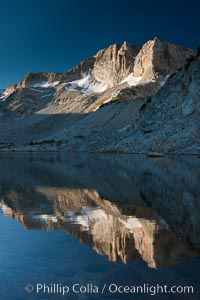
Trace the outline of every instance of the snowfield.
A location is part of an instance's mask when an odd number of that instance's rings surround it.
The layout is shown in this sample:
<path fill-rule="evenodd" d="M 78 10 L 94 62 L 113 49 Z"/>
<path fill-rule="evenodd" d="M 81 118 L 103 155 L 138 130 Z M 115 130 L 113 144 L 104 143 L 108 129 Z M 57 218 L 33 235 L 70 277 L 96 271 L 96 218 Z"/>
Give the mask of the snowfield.
<path fill-rule="evenodd" d="M 130 74 L 122 81 L 120 82 L 122 83 L 126 83 L 130 86 L 133 86 L 137 85 L 142 78 L 142 76 L 140 77 L 133 76 L 135 75 L 132 73 Z"/>
<path fill-rule="evenodd" d="M 100 93 L 103 92 L 108 89 L 108 85 L 107 84 L 102 82 L 102 83 L 97 82 L 93 76 L 89 74 L 84 78 L 76 80 L 68 83 L 68 84 L 70 83 L 71 85 L 70 87 L 66 86 L 65 89 L 67 91 L 75 91 L 79 90 L 83 93 L 88 95 L 96 93 Z"/>
<path fill-rule="evenodd" d="M 31 86 L 34 88 L 35 87 L 40 87 L 44 88 L 53 87 L 59 84 L 59 81 L 51 82 L 53 83 L 48 83 L 48 81 L 42 81 L 44 82 L 37 83 Z"/>

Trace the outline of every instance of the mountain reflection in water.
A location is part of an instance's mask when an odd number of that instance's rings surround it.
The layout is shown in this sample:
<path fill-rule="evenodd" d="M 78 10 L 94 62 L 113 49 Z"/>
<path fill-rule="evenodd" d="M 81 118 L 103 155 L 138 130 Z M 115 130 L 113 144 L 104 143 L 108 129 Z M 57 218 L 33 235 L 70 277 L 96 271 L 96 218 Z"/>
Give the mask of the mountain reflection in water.
<path fill-rule="evenodd" d="M 200 160 L 196 158 L 170 158 L 152 159 L 141 156 L 127 155 L 115 155 L 111 156 L 99 155 L 65 155 L 59 156 L 47 154 L 43 155 L 1 154 L 0 161 L 0 206 L 4 215 L 18 219 L 25 228 L 50 231 L 62 229 L 68 232 L 72 236 L 89 245 L 93 250 L 102 255 L 106 255 L 110 261 L 120 261 L 128 263 L 136 259 L 141 259 L 147 262 L 148 266 L 152 268 L 163 268 L 191 256 L 200 256 L 200 204 L 199 200 L 200 192 Z"/>

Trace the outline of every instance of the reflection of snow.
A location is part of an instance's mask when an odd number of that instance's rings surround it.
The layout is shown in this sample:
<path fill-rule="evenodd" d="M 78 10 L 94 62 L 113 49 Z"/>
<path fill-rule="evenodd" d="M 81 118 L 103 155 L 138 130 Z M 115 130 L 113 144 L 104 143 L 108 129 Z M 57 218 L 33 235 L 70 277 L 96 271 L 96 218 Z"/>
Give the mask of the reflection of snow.
<path fill-rule="evenodd" d="M 56 216 L 44 214 L 40 214 L 42 215 L 34 215 L 33 214 L 32 219 L 37 221 L 47 223 L 45 222 L 52 221 L 54 223 L 56 223 L 58 221 Z"/>
<path fill-rule="evenodd" d="M 5 204 L 3 200 L 0 200 L 0 209 L 3 213 L 5 215 L 9 215 L 7 216 L 12 215 L 12 209 L 8 206 Z"/>
<path fill-rule="evenodd" d="M 89 230 L 92 224 L 93 224 L 100 220 L 107 218 L 107 216 L 103 209 L 99 209 L 101 208 L 94 209 L 86 207 L 84 208 L 82 208 L 78 215 L 71 212 L 65 212 L 65 216 L 70 218 L 71 222 L 75 224 L 81 225 L 87 230 Z"/>
<path fill-rule="evenodd" d="M 93 225 L 99 221 L 103 222 L 106 227 L 106 223 L 108 227 L 112 225 L 114 221 L 110 223 L 110 219 L 110 215 L 106 213 L 103 209 L 98 208 L 94 209 L 90 208 L 82 208 L 78 215 L 77 214 L 70 212 L 65 212 L 65 216 L 70 218 L 71 222 L 74 224 L 80 225 L 84 227 L 86 229 L 84 230 L 89 230 L 91 227 Z M 134 229 L 142 228 L 142 225 L 140 221 L 135 217 L 129 217 L 125 220 L 126 219 L 117 218 L 121 224 L 123 224 L 126 228 L 132 232 L 133 232 Z M 109 220 L 109 222 L 107 222 L 105 222 Z M 113 215 L 112 218 L 114 218 Z"/>
<path fill-rule="evenodd" d="M 118 220 L 128 229 L 129 229 L 132 233 L 134 229 L 142 228 L 143 227 L 140 221 L 135 217 L 130 217 L 126 220 L 120 219 Z"/>

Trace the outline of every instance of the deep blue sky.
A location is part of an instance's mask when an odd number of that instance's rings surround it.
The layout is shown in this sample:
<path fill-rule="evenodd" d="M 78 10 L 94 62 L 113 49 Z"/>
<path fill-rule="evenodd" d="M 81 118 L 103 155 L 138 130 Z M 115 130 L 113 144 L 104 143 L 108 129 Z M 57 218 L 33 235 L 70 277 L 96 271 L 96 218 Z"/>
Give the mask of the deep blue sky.
<path fill-rule="evenodd" d="M 99 49 L 104 48 L 113 43 L 120 43 L 126 40 L 133 44 L 141 44 L 157 36 L 163 39 L 192 48 L 196 48 L 200 43 L 200 3 L 196 0 L 185 1 L 175 0 L 156 1 L 152 0 L 119 0 L 25 0 L 0 0 L 0 88 L 19 81 L 27 72 L 48 71 L 65 71 L 85 58 L 95 54 Z"/>

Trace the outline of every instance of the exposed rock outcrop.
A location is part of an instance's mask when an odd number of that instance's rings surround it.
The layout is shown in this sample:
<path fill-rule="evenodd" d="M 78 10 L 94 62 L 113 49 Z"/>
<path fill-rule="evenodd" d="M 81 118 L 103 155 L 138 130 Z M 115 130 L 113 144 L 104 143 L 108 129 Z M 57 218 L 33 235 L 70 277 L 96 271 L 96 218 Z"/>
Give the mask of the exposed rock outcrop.
<path fill-rule="evenodd" d="M 0 110 L 1 122 L 0 143 L 7 144 L 13 143 L 18 144 L 15 149 L 21 149 L 20 143 L 34 145 L 34 151 L 44 146 L 46 141 L 56 141 L 46 145 L 44 149 L 55 150 L 126 152 L 176 152 L 199 153 L 198 143 L 199 137 L 199 127 L 198 123 L 199 113 L 199 59 L 195 51 L 155 38 L 155 39 L 147 42 L 143 47 L 133 46 L 126 42 L 121 45 L 113 45 L 100 51 L 94 56 L 84 61 L 65 73 L 30 73 L 18 84 L 9 89 L 9 93 L 1 95 Z"/>
<path fill-rule="evenodd" d="M 92 72 L 96 80 L 100 82 L 107 82 L 109 87 L 111 87 L 118 84 L 126 78 L 129 74 L 133 72 L 135 58 L 138 53 L 140 48 L 137 46 L 131 46 L 129 43 L 125 42 L 121 45 L 113 45 L 105 49 L 98 52 L 95 57 L 95 62 L 94 67 Z"/>
<path fill-rule="evenodd" d="M 53 72 L 49 73 L 40 72 L 38 73 L 28 73 L 17 86 L 18 89 L 28 88 L 32 87 L 43 86 L 45 86 L 46 83 L 47 88 L 49 83 L 50 85 L 56 82 L 57 84 L 61 81 L 65 80 L 66 76 L 64 73 Z"/>
<path fill-rule="evenodd" d="M 5 89 L 0 90 L 0 97 L 1 95 L 0 99 L 4 100 L 10 95 L 14 92 L 15 92 L 17 88 L 17 84 L 14 84 L 9 86 Z"/>
<path fill-rule="evenodd" d="M 84 60 L 79 64 L 74 67 L 68 71 L 66 73 L 68 79 L 72 81 L 78 79 L 79 79 L 88 75 L 88 71 L 89 72 L 93 69 L 95 61 L 95 57 L 92 57 Z"/>
<path fill-rule="evenodd" d="M 156 94 L 152 97 L 143 98 L 136 101 L 128 101 L 124 102 L 123 98 L 116 103 L 112 103 L 103 106 L 93 114 L 88 116 L 70 129 L 65 131 L 67 135 L 72 137 L 79 134 L 82 131 L 85 135 L 85 140 L 81 142 L 72 138 L 66 147 L 70 148 L 73 144 L 75 149 L 83 151 L 124 152 L 142 153 L 147 152 L 164 152 L 198 154 L 200 150 L 200 121 L 200 83 L 200 57 L 196 57 L 176 74 L 170 78 L 163 88 Z"/>
<path fill-rule="evenodd" d="M 171 43 L 155 38 L 155 39 L 146 43 L 142 48 L 135 60 L 134 69 L 134 76 L 142 76 L 142 82 L 148 81 L 154 78 L 156 81 L 156 78 L 172 74 L 176 72 L 183 66 L 190 57 L 194 55 L 194 51 L 180 46 L 175 45 Z"/>

